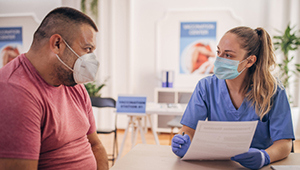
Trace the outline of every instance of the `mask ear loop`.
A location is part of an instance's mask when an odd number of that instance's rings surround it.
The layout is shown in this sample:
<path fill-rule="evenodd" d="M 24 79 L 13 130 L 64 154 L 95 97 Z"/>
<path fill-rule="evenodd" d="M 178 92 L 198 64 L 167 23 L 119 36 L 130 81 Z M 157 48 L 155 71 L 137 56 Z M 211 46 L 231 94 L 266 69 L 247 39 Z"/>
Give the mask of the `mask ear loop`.
<path fill-rule="evenodd" d="M 66 41 L 62 38 L 62 39 L 68 48 L 79 58 L 80 58 L 78 54 L 70 47 Z M 74 70 L 62 61 L 60 57 L 56 54 L 57 57 L 63 65 L 64 65 L 73 72 L 74 72 Z"/>
<path fill-rule="evenodd" d="M 66 41 L 62 38 L 62 39 L 65 43 L 68 48 L 79 58 L 81 57 L 70 47 Z"/>
<path fill-rule="evenodd" d="M 64 65 L 69 69 L 74 72 L 74 70 L 62 61 L 58 55 L 56 54 L 57 57 L 63 65 Z"/>
<path fill-rule="evenodd" d="M 250 56 L 249 57 L 245 59 L 238 64 L 240 64 L 247 60 Z M 238 73 L 241 74 L 246 68 L 246 67 L 241 71 Z"/>

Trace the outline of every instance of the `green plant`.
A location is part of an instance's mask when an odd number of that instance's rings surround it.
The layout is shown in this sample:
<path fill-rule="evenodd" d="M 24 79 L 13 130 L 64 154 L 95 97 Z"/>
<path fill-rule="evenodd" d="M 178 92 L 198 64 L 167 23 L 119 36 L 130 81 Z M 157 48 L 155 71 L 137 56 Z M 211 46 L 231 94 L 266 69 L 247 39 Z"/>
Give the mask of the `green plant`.
<path fill-rule="evenodd" d="M 91 0 L 90 5 L 91 14 L 95 17 L 95 21 L 97 22 L 98 14 L 98 0 Z M 87 9 L 86 0 L 81 0 L 81 10 L 83 13 L 87 13 Z"/>
<path fill-rule="evenodd" d="M 300 45 L 300 37 L 298 37 L 296 33 L 300 31 L 294 31 L 292 30 L 296 27 L 295 26 L 291 28 L 289 24 L 288 24 L 287 28 L 286 28 L 284 33 L 281 32 L 282 36 L 274 36 L 274 44 L 275 50 L 281 50 L 283 53 L 283 58 L 282 63 L 279 63 L 278 65 L 280 69 L 279 72 L 279 77 L 282 82 L 283 86 L 288 89 L 289 85 L 289 81 L 292 75 L 297 75 L 300 71 L 300 64 L 294 64 L 294 66 L 293 67 L 291 63 L 294 58 L 294 56 L 289 56 L 289 52 L 292 51 L 297 50 L 299 45 Z M 287 91 L 289 98 L 290 99 L 291 99 L 288 91 Z"/>
<path fill-rule="evenodd" d="M 90 97 L 101 97 L 101 93 L 99 93 L 100 91 L 106 84 L 105 84 L 108 79 L 107 78 L 104 82 L 99 85 L 98 85 L 94 82 L 92 82 L 84 84 L 85 87 Z"/>

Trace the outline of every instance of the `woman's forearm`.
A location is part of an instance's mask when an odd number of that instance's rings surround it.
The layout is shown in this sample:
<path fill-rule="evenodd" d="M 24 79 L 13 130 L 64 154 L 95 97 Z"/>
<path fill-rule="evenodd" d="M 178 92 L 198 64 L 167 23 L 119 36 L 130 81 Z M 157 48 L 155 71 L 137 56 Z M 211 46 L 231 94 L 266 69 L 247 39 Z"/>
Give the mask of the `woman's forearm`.
<path fill-rule="evenodd" d="M 270 157 L 270 161 L 271 163 L 276 161 L 281 160 L 285 158 L 290 154 L 292 146 L 292 140 L 290 139 L 280 139 L 282 140 L 275 141 L 270 147 L 266 149 L 266 151 L 269 155 Z"/>

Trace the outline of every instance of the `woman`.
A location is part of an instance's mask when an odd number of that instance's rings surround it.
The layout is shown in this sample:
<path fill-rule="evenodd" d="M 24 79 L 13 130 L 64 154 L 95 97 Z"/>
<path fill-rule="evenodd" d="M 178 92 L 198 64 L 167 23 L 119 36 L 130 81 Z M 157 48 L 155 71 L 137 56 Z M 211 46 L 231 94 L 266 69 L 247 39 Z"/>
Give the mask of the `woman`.
<path fill-rule="evenodd" d="M 181 121 L 183 125 L 178 134 L 173 137 L 172 142 L 172 150 L 178 157 L 183 157 L 188 149 L 196 128 L 198 120 L 221 121 L 252 121 L 259 120 L 249 151 L 231 158 L 249 169 L 258 169 L 275 161 L 280 160 L 288 156 L 291 150 L 294 137 L 289 103 L 284 89 L 280 83 L 273 77 L 270 71 L 276 66 L 271 39 L 267 32 L 262 28 L 258 28 L 254 30 L 248 27 L 237 27 L 227 31 L 220 41 L 217 48 L 217 58 L 214 64 L 214 75 L 201 79 L 198 83 L 189 102 Z M 184 131 L 185 135 L 181 135 Z"/>

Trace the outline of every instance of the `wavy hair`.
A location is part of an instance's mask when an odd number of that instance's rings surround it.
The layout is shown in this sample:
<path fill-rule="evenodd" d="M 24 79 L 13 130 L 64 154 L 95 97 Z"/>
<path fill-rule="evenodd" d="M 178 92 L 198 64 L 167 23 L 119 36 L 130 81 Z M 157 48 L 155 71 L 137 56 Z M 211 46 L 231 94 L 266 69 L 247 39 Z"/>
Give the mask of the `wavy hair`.
<path fill-rule="evenodd" d="M 257 59 L 255 63 L 249 68 L 248 74 L 248 78 L 246 78 L 246 86 L 243 91 L 246 97 L 251 103 L 255 108 L 256 113 L 261 119 L 271 110 L 272 104 L 272 97 L 276 92 L 278 83 L 274 76 L 270 72 L 275 69 L 276 66 L 274 50 L 273 46 L 272 41 L 269 35 L 264 29 L 259 27 L 255 29 L 252 29 L 248 27 L 236 27 L 226 32 L 237 35 L 241 48 L 247 51 L 245 58 L 252 55 L 255 55 Z"/>

